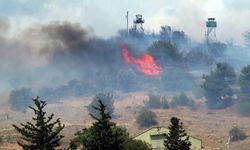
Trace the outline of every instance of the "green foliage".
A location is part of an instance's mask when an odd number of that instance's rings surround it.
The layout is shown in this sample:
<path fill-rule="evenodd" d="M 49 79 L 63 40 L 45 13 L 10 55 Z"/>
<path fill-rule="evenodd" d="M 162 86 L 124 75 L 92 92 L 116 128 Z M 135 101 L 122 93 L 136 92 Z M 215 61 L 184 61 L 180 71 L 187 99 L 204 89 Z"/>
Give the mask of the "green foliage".
<path fill-rule="evenodd" d="M 156 114 L 148 109 L 145 108 L 140 111 L 138 116 L 137 117 L 136 122 L 138 123 L 139 127 L 149 127 L 155 125 L 159 124 L 158 123 L 156 120 L 157 117 Z"/>
<path fill-rule="evenodd" d="M 33 110 L 35 115 L 36 116 L 32 118 L 35 123 L 28 122 L 25 124 L 21 123 L 21 127 L 14 125 L 12 126 L 22 135 L 21 139 L 24 141 L 17 143 L 25 150 L 53 150 L 60 145 L 60 140 L 64 137 L 58 134 L 62 131 L 64 127 L 61 123 L 59 118 L 54 121 L 52 121 L 54 114 L 49 115 L 51 116 L 45 117 L 46 112 L 43 110 L 47 104 L 45 101 L 40 101 L 38 96 L 37 98 L 33 99 L 33 101 L 35 105 L 35 107 L 33 107 L 29 106 L 29 108 Z"/>
<path fill-rule="evenodd" d="M 230 140 L 233 141 L 243 140 L 247 137 L 246 134 L 237 127 L 233 127 L 229 132 Z"/>
<path fill-rule="evenodd" d="M 124 143 L 128 136 L 128 135 L 125 130 L 121 128 L 116 126 L 116 124 L 110 121 L 111 117 L 108 111 L 106 111 L 106 106 L 102 103 L 102 99 L 97 99 L 98 105 L 92 107 L 99 113 L 98 117 L 94 116 L 96 115 L 90 114 L 93 119 L 95 119 L 95 121 L 91 127 L 83 129 L 83 130 L 76 133 L 74 138 L 71 143 L 71 147 L 72 149 L 81 148 L 85 150 L 116 150 L 123 149 L 124 147 Z"/>
<path fill-rule="evenodd" d="M 234 93 L 233 86 L 235 84 L 236 80 L 236 75 L 234 70 L 229 64 L 225 63 L 218 63 L 215 70 L 211 71 L 209 75 L 204 75 L 203 77 L 204 81 L 201 85 L 201 86 L 204 90 L 204 94 L 207 100 L 206 102 L 208 107 L 214 109 L 220 109 L 228 107 L 232 105 L 233 105 L 233 97 Z"/>
<path fill-rule="evenodd" d="M 147 107 L 150 108 L 154 109 L 155 108 L 160 108 L 161 106 L 161 96 L 153 94 L 149 94 L 148 96 L 149 98 L 148 102 L 146 104 Z"/>
<path fill-rule="evenodd" d="M 182 59 L 182 55 L 181 55 L 176 47 L 177 46 L 175 46 L 169 42 L 163 41 L 156 41 L 158 42 L 154 42 L 148 49 L 148 53 L 156 59 L 156 60 L 161 62 L 162 63 L 169 63 L 177 62 Z"/>
<path fill-rule="evenodd" d="M 184 128 L 183 130 L 183 123 L 179 121 L 179 119 L 175 117 L 172 117 L 171 119 L 171 123 L 169 127 L 168 126 L 169 132 L 166 136 L 166 140 L 164 142 L 165 148 L 168 150 L 190 150 L 191 142 L 190 144 L 189 138 L 186 133 L 185 130 Z"/>
<path fill-rule="evenodd" d="M 189 107 L 193 109 L 195 109 L 196 105 L 195 107 L 195 103 L 193 99 L 187 97 L 186 94 L 182 93 L 180 95 L 173 97 L 173 102 L 172 100 L 171 106 L 175 107 L 180 106 L 185 106 Z"/>
<path fill-rule="evenodd" d="M 240 88 L 239 95 L 240 100 L 244 102 L 250 102 L 250 91 L 249 93 L 250 89 L 250 65 L 249 65 L 245 67 L 241 70 L 241 72 L 238 80 L 238 84 Z"/>
<path fill-rule="evenodd" d="M 3 143 L 3 138 L 4 137 L 0 136 L 0 143 Z"/>
<path fill-rule="evenodd" d="M 146 107 L 152 109 L 157 109 L 162 108 L 166 109 L 169 108 L 168 102 L 165 97 L 163 97 L 159 95 L 154 94 L 150 94 L 148 95 L 149 99 L 146 104 Z"/>
<path fill-rule="evenodd" d="M 100 113 L 98 109 L 95 109 L 99 104 L 100 99 L 105 106 L 105 111 L 106 111 L 112 116 L 114 109 L 113 102 L 112 97 L 113 99 L 113 95 L 111 93 L 103 94 L 105 93 L 100 93 L 96 95 L 93 100 L 89 105 L 87 108 L 89 113 L 94 116 L 98 118 L 102 117 L 101 116 Z"/>
<path fill-rule="evenodd" d="M 25 112 L 29 105 L 32 105 L 32 101 L 31 100 L 33 96 L 32 91 L 30 89 L 26 88 L 22 88 L 20 89 L 19 89 L 11 91 L 9 98 L 9 101 L 11 109 L 15 111 L 20 111 Z"/>
<path fill-rule="evenodd" d="M 145 142 L 144 142 L 140 140 L 135 140 L 131 138 L 128 138 L 125 143 L 125 147 L 124 150 L 152 150 L 151 146 Z"/>
<path fill-rule="evenodd" d="M 240 114 L 246 116 L 250 116 L 250 85 L 250 65 L 247 66 L 243 68 L 242 69 L 240 73 L 238 81 L 239 89 L 238 95 L 240 102 L 239 102 L 237 107 Z"/>

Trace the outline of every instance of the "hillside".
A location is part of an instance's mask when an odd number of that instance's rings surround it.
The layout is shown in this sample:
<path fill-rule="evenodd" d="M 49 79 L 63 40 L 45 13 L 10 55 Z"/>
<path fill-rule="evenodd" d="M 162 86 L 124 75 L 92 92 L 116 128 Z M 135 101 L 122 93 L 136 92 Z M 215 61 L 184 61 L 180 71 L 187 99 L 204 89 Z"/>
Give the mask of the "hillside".
<path fill-rule="evenodd" d="M 232 127 L 237 126 L 247 133 L 247 135 L 250 135 L 250 119 L 248 118 L 239 116 L 235 111 L 233 107 L 222 110 L 216 110 L 216 111 L 207 109 L 202 102 L 199 102 L 199 106 L 197 110 L 191 110 L 184 107 L 173 109 L 152 109 L 157 114 L 157 118 L 160 126 L 168 126 L 170 117 L 175 116 L 179 118 L 183 121 L 185 128 L 189 134 L 198 138 L 202 139 L 203 145 L 206 149 L 215 148 L 226 149 L 226 144 L 228 137 L 228 132 Z M 58 103 L 49 104 L 47 108 L 48 113 L 55 113 L 56 117 L 60 117 L 63 123 L 65 123 L 66 127 L 63 131 L 63 135 L 65 136 L 63 145 L 67 145 L 69 141 L 73 136 L 76 131 L 81 129 L 81 128 L 90 126 L 92 121 L 87 112 L 86 107 L 91 101 L 91 97 L 81 99 L 71 99 Z M 136 117 L 138 112 L 147 100 L 147 95 L 143 92 L 136 92 L 138 93 L 120 94 L 116 95 L 115 107 L 115 115 L 114 122 L 121 126 L 126 127 L 129 132 L 132 136 L 137 134 L 144 130 L 139 128 L 136 123 Z M 10 110 L 5 108 L 6 109 L 1 108 L 0 136 L 2 136 L 4 143 L 0 145 L 0 148 L 5 149 L 17 149 L 16 140 L 18 135 L 11 126 L 11 124 L 29 120 L 31 114 L 30 110 L 26 113 L 18 113 Z M 234 149 L 247 150 L 250 145 L 250 137 L 242 141 L 230 143 L 230 149 Z M 4 116 L 4 112 L 9 112 L 9 119 L 7 120 Z M 7 105 L 6 103 L 1 105 L 1 107 Z"/>

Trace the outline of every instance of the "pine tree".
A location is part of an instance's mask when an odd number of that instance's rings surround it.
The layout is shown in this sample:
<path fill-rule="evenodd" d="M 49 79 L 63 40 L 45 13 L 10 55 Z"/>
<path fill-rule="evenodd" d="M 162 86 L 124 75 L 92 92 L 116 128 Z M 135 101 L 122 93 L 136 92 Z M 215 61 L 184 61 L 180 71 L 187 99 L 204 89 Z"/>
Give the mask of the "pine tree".
<path fill-rule="evenodd" d="M 58 147 L 60 144 L 60 140 L 64 137 L 58 134 L 62 131 L 64 127 L 61 123 L 59 118 L 57 119 L 53 122 L 52 120 L 54 116 L 54 114 L 49 115 L 51 116 L 45 117 L 46 112 L 43 110 L 47 104 L 45 101 L 39 100 L 39 97 L 36 98 L 32 100 L 34 101 L 35 107 L 33 107 L 29 106 L 29 108 L 33 110 L 36 116 L 32 118 L 32 119 L 34 123 L 28 122 L 25 124 L 21 123 L 21 127 L 16 126 L 18 125 L 13 125 L 14 128 L 22 135 L 21 138 L 23 141 L 17 143 L 25 150 L 55 150 L 55 147 Z"/>
<path fill-rule="evenodd" d="M 171 125 L 169 127 L 169 132 L 166 137 L 166 141 L 165 139 L 164 143 L 166 150 L 190 150 L 191 142 L 190 144 L 189 138 L 186 133 L 185 130 L 184 128 L 183 130 L 183 123 L 179 121 L 179 119 L 175 117 L 172 117 L 171 120 Z"/>
<path fill-rule="evenodd" d="M 207 99 L 206 103 L 209 108 L 216 109 L 221 109 L 232 106 L 234 103 L 234 97 L 233 99 L 234 93 L 234 89 L 233 87 L 236 81 L 236 74 L 233 67 L 231 66 L 227 63 L 218 63 L 216 66 L 215 70 L 211 71 L 209 75 L 204 75 L 203 78 L 204 82 L 200 85 L 204 90 L 204 95 Z"/>
<path fill-rule="evenodd" d="M 121 128 L 116 126 L 116 124 L 110 121 L 111 119 L 110 113 L 106 111 L 106 107 L 102 102 L 100 98 L 98 101 L 98 105 L 97 107 L 93 106 L 93 108 L 99 112 L 99 116 L 102 116 L 100 117 L 96 117 L 95 115 L 91 114 L 90 114 L 93 119 L 96 120 L 90 128 L 86 128 L 81 131 L 76 133 L 75 135 L 76 137 L 72 140 L 71 145 L 71 149 L 75 149 L 82 146 L 84 150 L 122 150 L 124 147 L 124 143 L 128 135 L 125 130 Z"/>

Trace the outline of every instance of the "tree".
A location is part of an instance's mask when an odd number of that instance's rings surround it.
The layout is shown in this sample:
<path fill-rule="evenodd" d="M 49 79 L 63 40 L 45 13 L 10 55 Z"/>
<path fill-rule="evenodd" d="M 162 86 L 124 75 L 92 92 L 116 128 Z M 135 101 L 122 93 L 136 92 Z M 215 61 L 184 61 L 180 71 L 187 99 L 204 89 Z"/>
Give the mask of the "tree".
<path fill-rule="evenodd" d="M 168 150 L 190 150 L 191 142 L 190 144 L 189 138 L 186 133 L 185 130 L 184 128 L 183 130 L 183 123 L 179 121 L 179 119 L 175 117 L 172 117 L 171 119 L 171 123 L 169 127 L 168 126 L 169 132 L 166 136 L 166 140 L 164 142 L 165 148 Z"/>
<path fill-rule="evenodd" d="M 211 71 L 209 75 L 205 75 L 203 76 L 204 82 L 200 86 L 204 89 L 204 93 L 207 100 L 206 102 L 209 108 L 216 109 L 220 109 L 228 107 L 232 105 L 233 105 L 233 100 L 234 92 L 233 87 L 236 81 L 236 74 L 234 70 L 229 64 L 225 63 L 218 63 L 215 70 Z"/>
<path fill-rule="evenodd" d="M 109 115 L 113 116 L 112 115 L 114 110 L 113 102 L 112 97 L 113 99 L 113 95 L 111 93 L 103 94 L 105 93 L 100 93 L 96 95 L 91 103 L 89 104 L 87 108 L 89 113 L 95 117 L 100 118 L 101 116 L 101 115 L 98 108 L 97 110 L 96 107 L 100 107 L 98 106 L 99 104 L 100 99 L 105 106 L 105 110 L 108 111 Z"/>
<path fill-rule="evenodd" d="M 241 70 L 239 78 L 238 84 L 240 88 L 239 95 L 240 100 L 244 102 L 249 102 L 250 104 L 250 92 L 249 94 L 250 88 L 250 65 L 249 65 L 245 67 Z"/>
<path fill-rule="evenodd" d="M 54 114 L 49 115 L 51 116 L 45 117 L 46 111 L 45 113 L 44 109 L 47 104 L 45 101 L 39 100 L 39 97 L 36 98 L 32 100 L 34 101 L 35 107 L 33 107 L 29 106 L 29 108 L 33 110 L 35 115 L 36 116 L 32 118 L 34 122 L 35 123 L 28 122 L 25 124 L 21 123 L 21 127 L 16 126 L 18 125 L 13 125 L 14 128 L 22 135 L 21 139 L 25 141 L 17 143 L 25 150 L 53 150 L 60 145 L 60 141 L 63 137 L 64 136 L 58 134 L 62 131 L 64 127 L 61 123 L 59 118 L 52 122 L 52 120 L 54 116 Z"/>
<path fill-rule="evenodd" d="M 187 97 L 185 93 L 182 92 L 180 95 L 176 96 L 173 97 L 173 100 L 171 104 L 173 107 L 182 106 L 186 106 L 190 108 L 195 109 L 195 104 L 194 100 L 191 100 L 193 99 Z"/>
<path fill-rule="evenodd" d="M 149 127 L 155 125 L 159 124 L 158 123 L 155 119 L 156 119 L 156 114 L 148 109 L 144 108 L 145 109 L 142 109 L 137 117 L 136 121 L 140 127 Z"/>
<path fill-rule="evenodd" d="M 230 140 L 233 141 L 243 140 L 247 137 L 246 134 L 237 127 L 233 127 L 229 132 Z"/>
<path fill-rule="evenodd" d="M 181 61 L 182 57 L 182 55 L 181 55 L 176 47 L 176 46 L 169 42 L 163 41 L 156 41 L 158 42 L 154 42 L 148 49 L 148 53 L 152 56 L 158 61 L 165 64 L 166 63 L 172 63 L 172 65 L 176 65 L 177 62 Z"/>
<path fill-rule="evenodd" d="M 20 111 L 25 112 L 28 107 L 28 106 L 32 104 L 32 101 L 31 100 L 33 96 L 32 91 L 28 88 L 22 88 L 20 89 L 19 89 L 11 91 L 9 98 L 9 101 L 11 109 L 15 111 Z"/>
<path fill-rule="evenodd" d="M 153 94 L 150 94 L 148 95 L 149 99 L 146 104 L 146 107 L 153 109 L 161 108 L 161 96 Z"/>
<path fill-rule="evenodd" d="M 158 95 L 154 94 L 148 94 L 149 99 L 145 104 L 147 108 L 152 109 L 158 109 L 162 108 L 165 109 L 169 108 L 169 104 L 166 98 L 163 96 Z"/>
<path fill-rule="evenodd" d="M 241 70 L 239 77 L 238 83 L 239 87 L 239 91 L 238 96 L 240 101 L 238 105 L 239 112 L 243 115 L 248 116 L 250 116 L 250 91 L 249 93 L 250 89 L 250 65 L 249 65 L 245 67 Z"/>
<path fill-rule="evenodd" d="M 110 113 L 106 110 L 106 107 L 102 101 L 103 96 L 102 98 L 97 98 L 98 105 L 96 106 L 91 106 L 99 113 L 98 117 L 94 116 L 96 115 L 90 114 L 91 116 L 95 121 L 91 127 L 90 128 L 86 128 L 81 131 L 80 131 L 75 134 L 75 138 L 72 140 L 71 144 L 72 149 L 77 149 L 75 148 L 80 147 L 85 150 L 120 150 L 124 148 L 124 143 L 128 135 L 125 130 L 121 128 L 116 126 L 116 124 L 110 121 L 111 119 Z"/>

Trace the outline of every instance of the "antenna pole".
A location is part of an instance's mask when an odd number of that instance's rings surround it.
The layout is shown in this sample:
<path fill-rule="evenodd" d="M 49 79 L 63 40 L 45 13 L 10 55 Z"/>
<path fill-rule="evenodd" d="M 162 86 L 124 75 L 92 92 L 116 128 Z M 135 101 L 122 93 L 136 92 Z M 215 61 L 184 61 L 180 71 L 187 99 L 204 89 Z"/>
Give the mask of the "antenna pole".
<path fill-rule="evenodd" d="M 129 35 L 128 22 L 129 16 L 129 12 L 128 10 L 126 15 L 127 23 L 127 35 Z"/>

